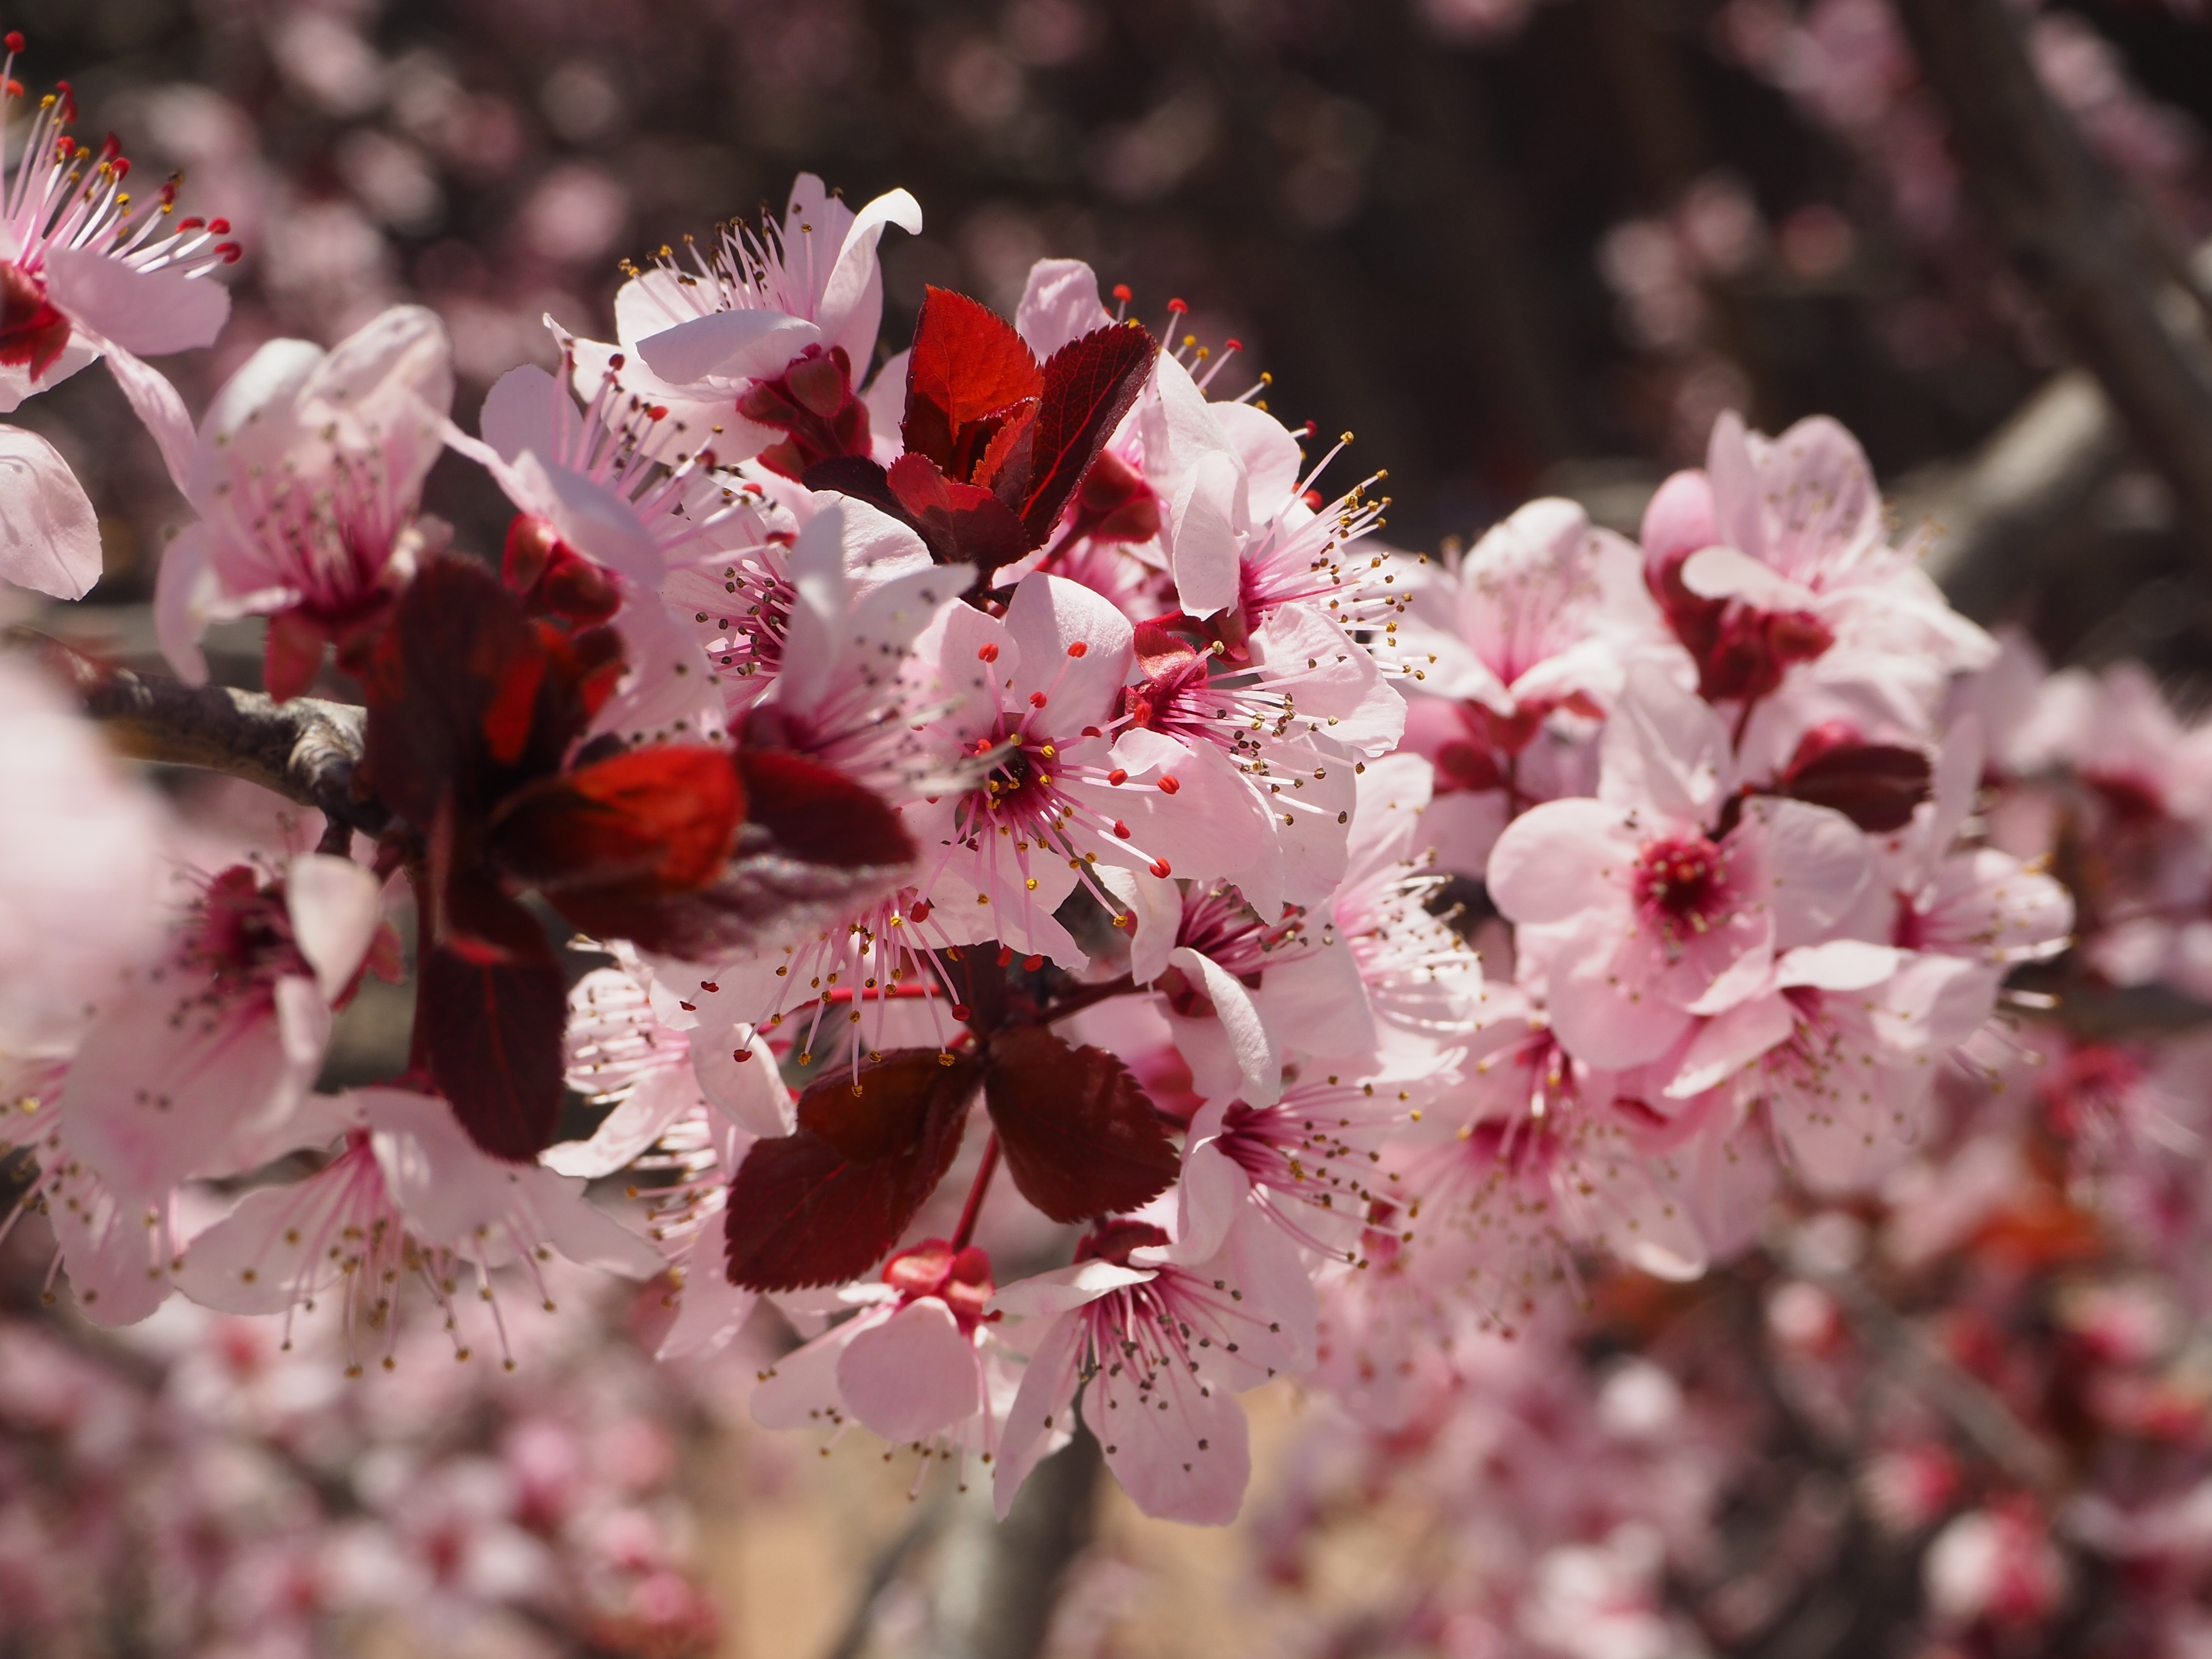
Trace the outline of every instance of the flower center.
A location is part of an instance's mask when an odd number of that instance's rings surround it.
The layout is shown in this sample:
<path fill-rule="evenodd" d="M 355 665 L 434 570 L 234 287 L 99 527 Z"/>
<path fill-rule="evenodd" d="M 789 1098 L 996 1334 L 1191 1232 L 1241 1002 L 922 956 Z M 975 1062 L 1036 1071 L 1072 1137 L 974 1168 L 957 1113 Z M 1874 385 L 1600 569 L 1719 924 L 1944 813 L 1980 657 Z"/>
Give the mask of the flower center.
<path fill-rule="evenodd" d="M 13 264 L 0 265 L 0 366 L 28 366 L 34 379 L 44 374 L 68 344 L 72 331 L 68 319 L 49 301 L 44 281 Z"/>
<path fill-rule="evenodd" d="M 1701 835 L 1657 839 L 1647 843 L 1638 858 L 1633 885 L 1636 904 L 1641 917 L 1673 943 L 1705 933 L 1728 918 L 1734 897 L 1723 848 Z"/>

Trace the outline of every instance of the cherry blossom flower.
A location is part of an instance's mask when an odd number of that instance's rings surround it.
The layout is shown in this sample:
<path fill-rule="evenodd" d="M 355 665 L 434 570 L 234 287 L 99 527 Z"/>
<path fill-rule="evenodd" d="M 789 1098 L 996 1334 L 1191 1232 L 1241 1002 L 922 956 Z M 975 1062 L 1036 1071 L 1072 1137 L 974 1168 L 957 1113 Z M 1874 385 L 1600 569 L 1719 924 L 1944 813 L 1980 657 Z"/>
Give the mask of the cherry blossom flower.
<path fill-rule="evenodd" d="M 661 1259 L 647 1243 L 590 1206 L 580 1182 L 543 1169 L 494 1159 L 477 1150 L 442 1100 L 401 1090 L 377 1087 L 333 1100 L 328 1118 L 341 1127 L 341 1147 L 318 1172 L 301 1182 L 255 1189 L 229 1215 L 193 1237 L 175 1276 L 183 1293 L 204 1306 L 234 1313 L 289 1313 L 337 1286 L 355 1369 L 365 1334 L 381 1334 L 390 1364 L 394 1302 L 404 1278 L 419 1277 L 463 1349 L 453 1300 L 464 1273 L 471 1273 L 489 1301 L 492 1270 L 514 1264 L 533 1279 L 546 1302 L 540 1267 L 556 1252 L 580 1265 L 643 1278 L 659 1272 Z M 494 1300 L 499 1340 L 505 1344 L 505 1328 Z"/>
<path fill-rule="evenodd" d="M 1570 1053 L 1595 1065 L 1620 1068 L 1655 1059 L 1687 1034 L 1698 1017 L 1723 1013 L 1762 988 L 1777 955 L 1814 942 L 1848 911 L 1869 875 L 1865 839 L 1840 813 L 1796 801 L 1754 796 L 1736 804 L 1727 734 L 1714 710 L 1682 692 L 1661 672 L 1649 667 L 1632 673 L 1604 738 L 1604 769 L 1597 799 L 1546 802 L 1512 823 L 1491 855 L 1490 888 L 1501 910 L 1522 926 L 1519 961 L 1522 979 L 1540 975 L 1553 1028 Z"/>
<path fill-rule="evenodd" d="M 77 113 L 73 93 L 66 82 L 40 99 L 0 191 L 0 412 L 6 412 L 103 356 L 127 398 L 154 433 L 173 471 L 188 452 L 189 429 L 181 400 L 168 381 L 141 359 L 212 344 L 229 314 L 229 295 L 208 275 L 240 256 L 226 221 L 175 217 L 176 182 L 161 187 L 155 212 L 134 205 L 124 184 L 131 168 L 112 137 L 95 149 L 81 145 L 66 132 Z M 0 428 L 0 465 L 5 465 L 12 509 L 0 532 L 0 578 L 63 599 L 81 599 L 101 575 L 99 530 L 81 485 L 50 442 L 22 428 Z M 23 37 L 10 33 L 0 71 L 0 113 L 27 95 L 12 76 Z"/>
<path fill-rule="evenodd" d="M 918 235 L 923 227 L 920 206 L 903 189 L 886 193 L 854 212 L 811 173 L 795 180 L 783 222 L 756 234 L 738 224 L 725 228 L 706 252 L 687 237 L 684 260 L 667 249 L 649 268 L 634 270 L 615 301 L 620 350 L 648 372 L 632 378 L 635 392 L 671 411 L 672 428 L 688 445 L 708 444 L 726 461 L 745 460 L 779 442 L 793 446 L 793 459 L 869 452 L 867 413 L 854 391 L 872 359 L 884 300 L 877 248 L 884 230 L 894 225 Z M 579 368 L 594 375 L 599 366 L 584 353 Z M 805 466 L 786 463 L 781 469 L 796 476 Z"/>
<path fill-rule="evenodd" d="M 1026 1322 L 1018 1334 L 1029 1346 L 1029 1364 L 1006 1420 L 994 1492 L 1001 1517 L 1037 1460 L 1069 1431 L 1079 1388 L 1085 1417 L 1117 1480 L 1147 1515 L 1219 1525 L 1236 1516 L 1249 1469 L 1247 1424 L 1233 1394 L 1310 1366 L 1313 1358 L 1314 1292 L 1293 1247 L 1250 1210 L 1233 1224 L 1216 1255 L 1186 1266 L 1174 1262 L 1166 1234 L 1144 1222 L 1113 1222 L 1085 1243 L 1073 1265 L 1006 1286 L 991 1305 Z"/>
<path fill-rule="evenodd" d="M 422 557 L 439 550 L 444 530 L 418 515 L 422 483 L 441 451 L 453 386 L 450 343 L 436 315 L 421 307 L 395 307 L 327 352 L 307 341 L 279 340 L 264 343 L 216 396 L 195 438 L 187 426 L 169 444 L 171 471 L 201 519 L 172 542 L 162 559 L 155 603 L 157 630 L 173 667 L 187 681 L 207 676 L 198 642 L 210 622 L 247 615 L 270 616 L 265 682 L 279 699 L 303 691 L 319 668 L 326 641 L 347 649 L 381 621 Z"/>

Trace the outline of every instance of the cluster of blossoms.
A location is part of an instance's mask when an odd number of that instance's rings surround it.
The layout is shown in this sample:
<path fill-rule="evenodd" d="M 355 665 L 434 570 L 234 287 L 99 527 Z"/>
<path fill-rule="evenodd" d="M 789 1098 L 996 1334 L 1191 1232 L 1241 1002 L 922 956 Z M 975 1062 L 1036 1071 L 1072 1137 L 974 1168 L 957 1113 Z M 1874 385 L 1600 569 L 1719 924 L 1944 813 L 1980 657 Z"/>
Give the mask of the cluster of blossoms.
<path fill-rule="evenodd" d="M 1296 1376 L 1387 1425 L 1469 1333 L 1515 1334 L 1572 1304 L 1597 1259 L 1681 1281 L 1746 1249 L 1778 1193 L 1869 1191 L 1916 1154 L 1944 1066 L 1980 1038 L 2015 969 L 2065 950 L 2073 908 L 2053 878 L 1992 842 L 1976 804 L 1991 725 L 1961 687 L 1999 659 L 1891 538 L 1864 456 L 1832 422 L 1761 438 L 1732 416 L 1653 502 L 1638 548 L 1557 500 L 1528 505 L 1448 563 L 1389 550 L 1371 477 L 1341 491 L 1235 372 L 1236 343 L 1158 342 L 1076 261 L 1040 262 L 1012 320 L 932 289 L 908 348 L 877 366 L 882 237 L 922 222 L 903 191 L 854 210 L 803 176 L 781 222 L 726 227 L 629 272 L 611 342 L 559 336 L 559 372 L 515 368 L 461 429 L 446 334 L 428 312 L 392 309 L 335 345 L 264 343 L 198 421 L 125 348 L 205 270 L 189 220 L 156 237 L 119 191 L 122 166 L 41 128 L 9 189 L 31 203 L 9 280 L 27 392 L 100 351 L 115 366 L 197 517 L 164 556 L 156 611 L 177 676 L 204 678 L 197 641 L 216 619 L 265 617 L 268 719 L 320 684 L 360 697 L 319 726 L 360 733 L 315 851 L 205 872 L 166 917 L 153 896 L 160 812 L 30 669 L 6 666 L 0 842 L 9 1137 L 79 1307 L 100 1325 L 143 1320 L 173 1295 L 229 1315 L 337 1307 L 349 1366 L 395 1364 L 401 1298 L 440 1308 L 457 1352 L 507 1344 L 506 1306 L 568 1263 L 659 1283 L 672 1311 L 663 1354 L 713 1352 L 769 1300 L 814 1334 L 760 1382 L 755 1417 L 986 1463 L 1002 1511 L 1037 1461 L 1085 1424 L 1141 1509 L 1193 1522 L 1233 1517 L 1249 1475 L 1243 1391 Z M 380 1086 L 318 1093 L 334 1020 L 370 974 L 412 978 L 416 1013 L 406 1066 Z M 448 451 L 483 468 L 516 508 L 497 568 L 453 551 L 419 506 L 425 474 Z M 86 586 L 83 549 L 33 536 L 0 550 L 0 575 L 66 598 Z M 52 456 L 6 487 L 61 500 L 68 473 Z"/>

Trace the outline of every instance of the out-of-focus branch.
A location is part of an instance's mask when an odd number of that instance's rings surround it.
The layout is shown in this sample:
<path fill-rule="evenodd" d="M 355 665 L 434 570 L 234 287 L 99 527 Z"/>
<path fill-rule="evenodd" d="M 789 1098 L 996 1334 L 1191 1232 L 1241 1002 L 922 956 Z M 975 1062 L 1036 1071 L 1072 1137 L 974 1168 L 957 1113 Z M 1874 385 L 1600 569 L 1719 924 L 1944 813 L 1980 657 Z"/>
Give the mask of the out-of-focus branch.
<path fill-rule="evenodd" d="M 1992 621 L 2036 586 L 2047 570 L 2056 534 L 2076 517 L 2120 463 L 2125 435 L 2096 381 L 2084 371 L 2069 370 L 2054 377 L 2010 416 L 1969 459 L 1903 497 L 1899 507 L 1908 528 L 1926 523 L 1932 536 L 1925 568 L 1959 610 L 1981 622 Z"/>
<path fill-rule="evenodd" d="M 2006 0 L 1899 0 L 1899 12 L 1918 54 L 1923 76 L 1942 106 L 1968 182 L 2015 268 L 2054 317 L 2081 365 L 2094 375 L 2139 451 L 2167 478 L 2200 556 L 2212 561 L 2212 356 L 2202 341 L 2203 310 L 2190 286 L 2179 281 L 2140 205 L 2101 167 L 2039 82 Z"/>
<path fill-rule="evenodd" d="M 1081 1431 L 1073 1442 L 1035 1467 L 1003 1523 L 993 1524 L 987 1483 L 960 1499 L 941 1545 L 933 1579 L 936 1602 L 930 1640 L 924 1650 L 931 1659 L 1032 1659 L 1042 1648 L 1067 1567 L 1090 1539 L 1103 1459 L 1096 1439 Z"/>
<path fill-rule="evenodd" d="M 86 714 L 100 723 L 116 748 L 133 758 L 206 769 L 246 780 L 325 814 L 326 818 L 373 836 L 386 829 L 390 817 L 380 803 L 355 794 L 353 771 L 364 750 L 365 709 L 303 696 L 279 704 L 264 694 L 213 685 L 194 686 L 107 666 L 31 629 L 16 628 L 0 635 L 0 644 L 34 659 L 72 689 Z"/>

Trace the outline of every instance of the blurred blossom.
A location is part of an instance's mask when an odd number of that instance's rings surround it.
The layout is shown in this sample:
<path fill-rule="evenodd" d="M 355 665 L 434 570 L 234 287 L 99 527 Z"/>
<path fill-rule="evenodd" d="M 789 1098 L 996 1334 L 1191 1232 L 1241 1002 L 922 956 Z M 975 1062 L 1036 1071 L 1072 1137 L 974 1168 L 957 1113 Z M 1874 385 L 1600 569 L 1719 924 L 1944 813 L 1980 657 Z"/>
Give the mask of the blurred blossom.
<path fill-rule="evenodd" d="M 518 215 L 517 228 L 526 247 L 555 264 L 576 264 L 610 255 L 629 225 L 629 198 L 623 185 L 605 169 L 587 162 L 562 163 L 548 172 L 532 191 Z"/>
<path fill-rule="evenodd" d="M 270 53 L 289 82 L 302 94 L 329 115 L 343 118 L 362 115 L 378 106 L 384 95 L 384 64 L 370 43 L 331 9 L 299 8 L 273 21 L 268 33 Z"/>
<path fill-rule="evenodd" d="M 1150 202 L 1169 195 L 1210 155 L 1218 140 L 1221 117 L 1213 94 L 1201 85 L 1193 85 L 1178 91 L 1132 125 L 1107 127 L 1094 143 L 1091 167 L 1102 188 L 1118 201 L 1133 204 Z"/>
<path fill-rule="evenodd" d="M 1003 15 L 1001 28 L 1007 46 L 1020 62 L 1036 68 L 1050 68 L 1073 63 L 1091 49 L 1103 34 L 1103 22 L 1097 6 L 1088 0 L 1012 0 Z"/>
<path fill-rule="evenodd" d="M 339 143 L 336 158 L 340 172 L 356 195 L 380 220 L 397 232 L 418 234 L 435 228 L 445 211 L 444 194 L 422 155 L 410 145 L 369 128 L 349 132 Z"/>
<path fill-rule="evenodd" d="M 543 83 L 538 101 L 554 132 L 572 143 L 586 143 L 603 137 L 617 126 L 625 113 L 621 93 L 601 64 L 584 60 L 573 60 L 562 65 Z"/>

